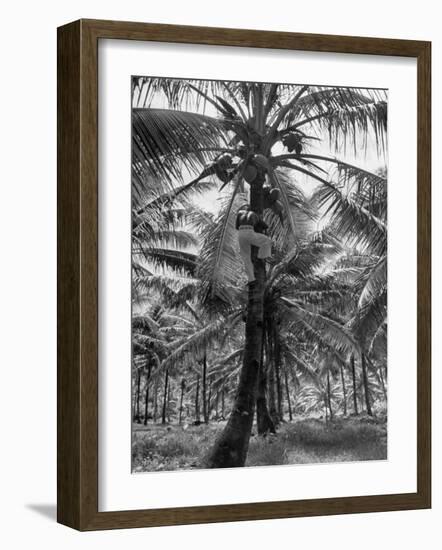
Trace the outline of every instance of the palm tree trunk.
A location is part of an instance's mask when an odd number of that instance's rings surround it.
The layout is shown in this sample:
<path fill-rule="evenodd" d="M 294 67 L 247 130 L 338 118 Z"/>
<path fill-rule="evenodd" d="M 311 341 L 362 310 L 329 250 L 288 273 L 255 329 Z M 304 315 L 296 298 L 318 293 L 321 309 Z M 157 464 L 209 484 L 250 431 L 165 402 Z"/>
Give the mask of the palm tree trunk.
<path fill-rule="evenodd" d="M 365 354 L 361 352 L 361 359 L 362 373 L 364 389 L 365 401 L 366 406 L 367 414 L 371 416 L 373 415 L 370 401 L 369 388 L 369 384 L 367 370 Z"/>
<path fill-rule="evenodd" d="M 283 421 L 282 398 L 282 394 L 281 377 L 280 373 L 281 369 L 280 353 L 280 349 L 278 336 L 275 331 L 274 337 L 275 347 L 275 364 L 276 384 L 277 406 L 277 413 L 279 422 Z"/>
<path fill-rule="evenodd" d="M 154 387 L 154 403 L 153 420 L 155 424 L 157 422 L 158 414 L 158 385 L 159 377 L 157 376 L 155 380 Z"/>
<path fill-rule="evenodd" d="M 383 391 L 384 397 L 385 397 L 385 401 L 387 401 L 387 392 L 385 384 L 384 375 L 383 377 L 382 367 L 380 367 L 379 370 L 379 376 L 381 383 Z"/>
<path fill-rule="evenodd" d="M 293 419 L 291 404 L 290 397 L 289 387 L 287 371 L 287 365 L 284 369 L 284 377 L 285 381 L 286 397 L 288 406 L 289 418 L 290 423 Z"/>
<path fill-rule="evenodd" d="M 199 398 L 200 378 L 199 374 L 197 377 L 197 381 L 195 399 L 195 421 L 199 423 L 200 421 L 200 415 Z"/>
<path fill-rule="evenodd" d="M 266 351 L 267 367 L 267 378 L 268 380 L 267 385 L 269 413 L 275 428 L 279 425 L 279 418 L 277 410 L 275 389 L 276 385 L 275 372 L 275 349 L 274 340 L 272 336 L 273 333 L 267 324 L 264 339 L 267 334 L 266 342 L 267 341 Z"/>
<path fill-rule="evenodd" d="M 219 391 L 216 391 L 215 402 L 215 419 L 218 420 L 219 418 Z"/>
<path fill-rule="evenodd" d="M 202 397 L 203 413 L 203 417 L 204 423 L 208 424 L 208 417 L 207 394 L 207 358 L 205 353 L 203 359 L 202 383 Z"/>
<path fill-rule="evenodd" d="M 168 369 L 166 369 L 165 378 L 164 388 L 163 397 L 162 418 L 162 424 L 166 424 L 166 417 L 167 405 L 168 385 Z"/>
<path fill-rule="evenodd" d="M 340 364 L 340 371 L 341 381 L 343 393 L 343 411 L 345 417 L 347 414 L 347 398 L 346 387 L 345 383 L 344 372 L 342 364 Z"/>
<path fill-rule="evenodd" d="M 255 281 L 248 284 L 248 302 L 245 332 L 245 344 L 243 362 L 237 390 L 229 419 L 222 433 L 215 444 L 207 459 L 207 465 L 212 468 L 244 466 L 246 460 L 253 421 L 256 401 L 263 329 L 263 306 L 265 275 L 265 265 L 263 261 L 257 258 L 257 249 L 252 247 L 252 259 L 254 266 Z M 263 196 L 262 185 L 265 178 L 257 178 L 251 186 L 251 209 L 262 217 L 263 209 Z"/>
<path fill-rule="evenodd" d="M 148 413 L 149 392 L 149 385 L 151 373 L 151 365 L 149 362 L 148 369 L 146 380 L 145 400 L 144 417 L 144 425 L 147 425 Z"/>
<path fill-rule="evenodd" d="M 279 419 L 277 411 L 276 401 L 275 384 L 275 367 L 272 359 L 268 364 L 268 391 L 269 409 L 269 413 L 273 422 L 276 428 L 279 423 Z"/>
<path fill-rule="evenodd" d="M 182 423 L 183 403 L 183 399 L 185 387 L 185 381 L 184 377 L 181 381 L 180 388 L 180 397 L 179 416 L 179 425 L 183 424 Z"/>
<path fill-rule="evenodd" d="M 263 351 L 264 345 L 262 345 L 261 359 L 260 363 L 257 402 L 257 427 L 258 435 L 265 435 L 268 433 L 276 433 L 275 426 L 268 410 L 266 396 L 267 378 L 264 363 L 264 355 Z"/>
<path fill-rule="evenodd" d="M 356 377 L 355 364 L 354 355 L 352 354 L 350 359 L 351 363 L 352 378 L 353 388 L 353 397 L 354 411 L 355 415 L 358 415 L 357 394 Z"/>
<path fill-rule="evenodd" d="M 211 404 L 212 398 L 212 385 L 210 381 L 209 382 L 208 388 L 209 387 L 207 402 L 207 422 L 205 423 L 209 423 L 210 419 L 211 410 L 212 406 Z"/>
<path fill-rule="evenodd" d="M 367 362 L 371 367 L 373 371 L 379 385 L 381 386 L 382 390 L 385 400 L 387 400 L 387 395 L 383 377 L 382 372 L 382 367 L 376 368 L 376 367 L 368 356 L 364 356 Z"/>
<path fill-rule="evenodd" d="M 136 385 L 135 402 L 135 410 L 134 421 L 140 424 L 141 423 L 140 410 L 140 397 L 141 373 L 139 368 L 137 371 Z"/>
<path fill-rule="evenodd" d="M 333 419 L 333 413 L 331 403 L 331 393 L 330 376 L 330 372 L 331 371 L 327 370 L 327 396 L 328 406 L 330 414 L 330 421 L 334 420 Z"/>
<path fill-rule="evenodd" d="M 167 394 L 167 420 L 169 424 L 170 422 L 170 403 L 171 389 L 171 385 L 170 382 L 168 387 Z"/>

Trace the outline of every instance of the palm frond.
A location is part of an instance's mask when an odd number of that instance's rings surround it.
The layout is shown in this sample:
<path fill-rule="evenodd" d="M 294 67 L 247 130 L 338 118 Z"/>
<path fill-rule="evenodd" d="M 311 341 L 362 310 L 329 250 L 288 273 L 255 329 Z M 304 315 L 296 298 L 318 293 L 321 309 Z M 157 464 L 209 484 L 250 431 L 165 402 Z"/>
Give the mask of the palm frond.
<path fill-rule="evenodd" d="M 226 126 L 223 120 L 217 119 L 197 113 L 163 109 L 133 109 L 132 116 L 133 172 L 136 177 L 133 183 L 134 193 L 147 187 L 154 181 L 164 182 L 172 192 L 175 182 L 184 183 L 184 176 L 186 172 L 191 174 L 200 171 L 213 157 L 213 152 L 207 151 L 208 148 L 217 149 L 226 144 Z"/>
<path fill-rule="evenodd" d="M 349 325 L 356 337 L 362 344 L 369 342 L 378 329 L 387 320 L 387 289 L 386 286 L 379 292 L 369 300 L 365 302 L 363 307 L 358 309 L 354 317 L 349 323 Z"/>
<path fill-rule="evenodd" d="M 221 209 L 220 213 L 213 227 L 209 227 L 202 235 L 203 242 L 198 263 L 198 275 L 203 282 L 202 293 L 203 303 L 216 297 L 229 303 L 232 298 L 226 290 L 236 287 L 238 280 L 238 274 L 243 272 L 241 265 L 235 220 L 236 212 L 247 200 L 245 195 L 237 192 L 240 179 L 234 185 L 234 191 Z"/>
<path fill-rule="evenodd" d="M 380 258 L 378 262 L 374 266 L 367 270 L 364 274 L 360 276 L 356 283 L 362 286 L 359 297 L 358 308 L 361 310 L 376 297 L 383 292 L 387 285 L 387 257 L 385 256 Z"/>
<path fill-rule="evenodd" d="M 319 340 L 323 340 L 338 351 L 342 353 L 358 353 L 359 349 L 358 345 L 349 331 L 342 325 L 336 321 L 317 312 L 313 312 L 306 309 L 295 301 L 282 297 L 281 300 L 288 308 L 291 314 L 292 321 L 299 322 L 315 333 L 320 335 Z M 285 315 L 289 314 L 286 311 Z"/>
<path fill-rule="evenodd" d="M 329 216 L 329 223 L 335 233 L 347 242 L 348 246 L 366 248 L 373 253 L 381 256 L 386 253 L 387 241 L 387 229 L 385 223 L 359 204 L 350 195 L 345 195 L 343 190 L 329 183 L 316 190 L 315 198 L 318 202 L 319 206 L 324 209 L 324 216 Z"/>
<path fill-rule="evenodd" d="M 145 247 L 134 244 L 132 251 L 133 257 L 142 256 L 149 262 L 158 267 L 162 267 L 166 266 L 176 270 L 183 270 L 191 276 L 195 273 L 196 267 L 196 255 L 185 251 L 161 248 Z"/>

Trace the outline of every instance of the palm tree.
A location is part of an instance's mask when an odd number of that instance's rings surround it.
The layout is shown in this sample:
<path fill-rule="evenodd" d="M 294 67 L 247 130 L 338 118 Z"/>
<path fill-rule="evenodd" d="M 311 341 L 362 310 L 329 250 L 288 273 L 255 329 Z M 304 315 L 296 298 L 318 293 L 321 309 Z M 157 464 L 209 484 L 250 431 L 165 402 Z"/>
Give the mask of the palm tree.
<path fill-rule="evenodd" d="M 217 282 L 234 277 L 228 258 L 232 248 L 228 246 L 237 195 L 248 188 L 250 207 L 261 219 L 269 205 L 274 213 L 270 233 L 273 238 L 284 233 L 296 244 L 298 236 L 297 215 L 302 210 L 293 208 L 298 198 L 292 178 L 286 178 L 286 172 L 305 176 L 329 189 L 334 188 L 325 178 L 326 172 L 321 165 L 333 164 L 342 169 L 358 170 L 331 156 L 315 153 L 313 145 L 327 134 L 335 147 L 356 144 L 358 137 L 364 139 L 372 132 L 378 145 L 382 147 L 386 128 L 386 100 L 383 91 L 294 85 L 230 82 L 184 81 L 139 78 L 134 81 L 133 142 L 133 184 L 136 194 L 141 194 L 147 187 L 167 189 L 178 194 L 200 186 L 217 188 L 227 193 L 225 212 L 219 231 L 217 250 L 213 257 L 215 267 L 206 298 L 220 299 Z M 209 467 L 244 466 L 254 415 L 263 340 L 266 267 L 253 250 L 252 255 L 255 283 L 248 288 L 247 312 L 243 361 L 235 399 L 227 425 L 214 447 L 207 461 Z M 278 190 L 271 195 L 280 199 L 269 203 L 268 186 Z M 157 108 L 153 104 L 160 97 L 167 108 Z M 208 116 L 209 106 L 214 116 Z"/>
<path fill-rule="evenodd" d="M 329 224 L 333 231 L 348 245 L 354 248 L 348 259 L 357 275 L 353 280 L 355 296 L 357 300 L 353 315 L 348 324 L 360 345 L 360 358 L 366 410 L 372 416 L 372 405 L 370 401 L 370 392 L 367 363 L 367 357 L 374 341 L 385 328 L 387 320 L 387 184 L 386 169 L 381 170 L 376 174 L 367 173 L 347 166 L 340 168 L 337 178 L 337 184 L 320 188 L 316 194 L 319 205 L 330 213 Z M 356 396 L 354 393 L 354 407 L 357 414 Z M 354 373 L 354 357 L 352 357 L 352 367 Z"/>

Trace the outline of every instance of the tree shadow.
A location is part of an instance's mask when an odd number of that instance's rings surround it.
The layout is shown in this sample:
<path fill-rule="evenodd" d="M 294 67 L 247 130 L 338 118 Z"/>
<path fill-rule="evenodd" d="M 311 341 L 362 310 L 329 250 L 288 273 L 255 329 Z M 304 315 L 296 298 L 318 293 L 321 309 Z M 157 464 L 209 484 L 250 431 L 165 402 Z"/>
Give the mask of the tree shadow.
<path fill-rule="evenodd" d="M 25 506 L 26 508 L 35 512 L 46 518 L 51 520 L 56 521 L 56 515 L 57 508 L 55 504 L 26 504 Z"/>

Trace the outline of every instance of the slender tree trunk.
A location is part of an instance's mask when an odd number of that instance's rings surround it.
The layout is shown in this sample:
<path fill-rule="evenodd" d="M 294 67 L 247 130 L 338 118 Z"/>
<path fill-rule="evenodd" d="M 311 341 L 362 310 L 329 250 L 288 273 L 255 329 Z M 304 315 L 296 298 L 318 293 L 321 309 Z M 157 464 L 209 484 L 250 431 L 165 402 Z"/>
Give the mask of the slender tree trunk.
<path fill-rule="evenodd" d="M 330 372 L 331 371 L 327 370 L 327 394 L 328 406 L 330 414 L 330 421 L 334 420 L 333 419 L 333 412 L 331 402 L 331 393 L 330 376 Z"/>
<path fill-rule="evenodd" d="M 185 388 L 185 381 L 184 377 L 181 381 L 180 388 L 180 396 L 179 415 L 179 425 L 183 424 L 182 423 L 183 404 L 183 400 Z"/>
<path fill-rule="evenodd" d="M 195 398 L 195 420 L 196 422 L 200 422 L 200 415 L 199 398 L 200 378 L 199 374 L 197 377 L 196 393 Z"/>
<path fill-rule="evenodd" d="M 218 420 L 219 418 L 219 391 L 216 391 L 215 402 L 215 419 Z"/>
<path fill-rule="evenodd" d="M 361 359 L 362 373 L 364 389 L 365 401 L 366 406 L 367 414 L 371 416 L 373 415 L 370 401 L 369 386 L 368 376 L 367 371 L 366 358 L 364 353 L 361 353 Z"/>
<path fill-rule="evenodd" d="M 353 396 L 354 412 L 357 416 L 358 415 L 357 394 L 356 374 L 355 365 L 354 355 L 352 354 L 350 359 L 351 363 L 352 378 L 353 388 Z"/>
<path fill-rule="evenodd" d="M 243 362 L 237 390 L 229 419 L 224 429 L 207 458 L 207 466 L 212 468 L 244 466 L 246 461 L 256 402 L 262 338 L 263 326 L 263 307 L 265 276 L 265 265 L 263 261 L 257 258 L 257 249 L 252 247 L 252 260 L 254 265 L 255 281 L 248 284 L 248 302 L 245 332 L 245 344 Z M 265 177 L 257 177 L 251 186 L 251 209 L 261 217 L 263 212 L 263 194 L 262 187 Z"/>
<path fill-rule="evenodd" d="M 202 395 L 203 415 L 204 423 L 208 424 L 208 417 L 207 394 L 207 359 L 206 354 L 204 354 L 203 361 L 202 384 Z"/>
<path fill-rule="evenodd" d="M 277 410 L 276 399 L 275 387 L 276 383 L 275 378 L 275 370 L 274 361 L 270 360 L 267 367 L 268 377 L 268 392 L 269 414 L 276 428 L 279 424 L 279 419 Z"/>
<path fill-rule="evenodd" d="M 153 420 L 155 424 L 157 422 L 158 414 L 158 388 L 159 378 L 157 375 L 155 380 L 154 387 L 154 403 Z"/>
<path fill-rule="evenodd" d="M 385 401 L 387 401 L 387 392 L 385 384 L 384 375 L 383 377 L 382 367 L 380 367 L 379 370 L 379 376 L 381 383 L 383 391 L 384 397 L 385 397 Z"/>
<path fill-rule="evenodd" d="M 287 371 L 287 366 L 285 366 L 284 371 L 285 386 L 286 392 L 286 396 L 288 407 L 289 419 L 290 423 L 293 419 L 291 404 L 289 387 Z"/>
<path fill-rule="evenodd" d="M 164 388 L 163 397 L 162 418 L 162 424 L 166 424 L 166 415 L 167 405 L 168 385 L 168 369 L 166 369 L 165 376 Z"/>
<path fill-rule="evenodd" d="M 275 330 L 274 340 L 275 338 L 275 365 L 276 383 L 277 405 L 277 411 L 279 422 L 283 421 L 282 395 L 281 375 L 280 370 L 281 372 L 280 349 L 279 340 L 278 336 Z"/>
<path fill-rule="evenodd" d="M 141 380 L 141 374 L 140 369 L 137 369 L 136 387 L 135 400 L 135 412 L 134 419 L 137 423 L 141 424 L 140 409 L 140 400 L 141 394 L 140 390 Z"/>
<path fill-rule="evenodd" d="M 149 392 L 149 387 L 151 372 L 151 366 L 149 362 L 148 366 L 148 370 L 146 380 L 145 400 L 144 417 L 144 425 L 147 425 L 148 416 L 148 412 Z"/>
<path fill-rule="evenodd" d="M 224 421 L 225 417 L 225 392 L 224 387 L 221 392 L 221 417 Z"/>
<path fill-rule="evenodd" d="M 297 396 L 296 391 L 299 387 L 299 382 L 298 380 L 294 369 L 291 369 L 289 373 L 292 385 L 294 397 L 292 412 L 294 416 L 296 416 L 297 408 Z"/>
<path fill-rule="evenodd" d="M 170 422 L 170 403 L 171 389 L 171 385 L 170 382 L 168 387 L 167 394 L 167 420 L 169 424 Z"/>
<path fill-rule="evenodd" d="M 209 386 L 207 401 L 207 422 L 205 423 L 209 423 L 210 421 L 210 417 L 212 405 L 211 403 L 212 399 L 212 385 L 210 381 L 209 382 L 208 388 Z"/>
<path fill-rule="evenodd" d="M 383 377 L 382 372 L 382 367 L 376 368 L 376 367 L 368 356 L 366 356 L 365 355 L 366 361 L 371 367 L 374 373 L 378 383 L 381 386 L 382 390 L 385 400 L 387 400 L 387 395 Z"/>
<path fill-rule="evenodd" d="M 343 393 L 343 410 L 344 416 L 347 416 L 347 398 L 346 387 L 345 383 L 344 372 L 342 364 L 340 364 L 340 371 L 341 381 Z"/>
<path fill-rule="evenodd" d="M 264 363 L 264 355 L 263 351 L 264 345 L 262 345 L 261 359 L 260 363 L 258 388 L 257 403 L 257 427 L 258 435 L 265 435 L 268 433 L 276 433 L 275 426 L 268 410 L 266 396 L 267 378 Z"/>

